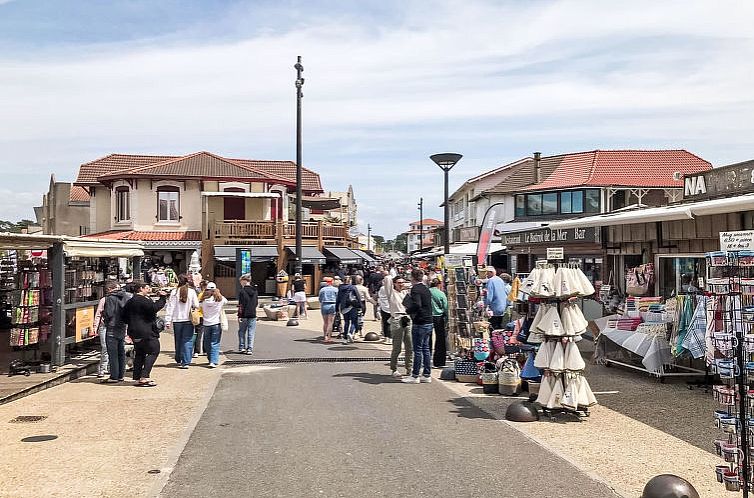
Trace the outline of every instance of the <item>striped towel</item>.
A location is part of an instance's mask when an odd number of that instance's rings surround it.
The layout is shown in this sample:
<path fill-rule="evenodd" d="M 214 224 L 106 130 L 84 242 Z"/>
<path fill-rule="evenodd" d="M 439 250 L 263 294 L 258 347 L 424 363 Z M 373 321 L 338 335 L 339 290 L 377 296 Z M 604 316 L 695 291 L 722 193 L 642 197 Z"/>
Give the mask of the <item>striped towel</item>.
<path fill-rule="evenodd" d="M 691 356 L 696 359 L 701 358 L 705 355 L 706 349 L 705 338 L 707 327 L 707 323 L 706 319 L 707 311 L 705 297 L 699 296 L 696 300 L 696 305 L 691 319 L 688 325 L 687 332 L 682 343 L 682 347 L 690 352 Z"/>

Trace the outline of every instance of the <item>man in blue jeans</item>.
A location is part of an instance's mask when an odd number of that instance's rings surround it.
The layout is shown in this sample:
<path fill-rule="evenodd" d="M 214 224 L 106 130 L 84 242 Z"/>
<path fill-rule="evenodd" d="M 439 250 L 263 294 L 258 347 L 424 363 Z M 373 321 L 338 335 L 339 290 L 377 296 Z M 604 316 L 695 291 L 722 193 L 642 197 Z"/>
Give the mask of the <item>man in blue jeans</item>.
<path fill-rule="evenodd" d="M 431 352 L 430 343 L 433 326 L 432 300 L 430 291 L 427 286 L 423 283 L 424 273 L 421 269 L 416 268 L 411 271 L 412 285 L 410 293 L 404 300 L 404 306 L 412 321 L 412 339 L 414 350 L 414 357 L 412 375 L 401 380 L 405 383 L 414 384 L 431 382 Z"/>
<path fill-rule="evenodd" d="M 244 275 L 239 279 L 241 286 L 238 299 L 238 315 L 239 328 L 238 332 L 239 344 L 239 354 L 253 355 L 255 332 L 257 320 L 258 294 L 256 286 L 252 285 L 250 275 Z"/>
<path fill-rule="evenodd" d="M 362 306 L 359 291 L 352 283 L 352 276 L 346 276 L 343 283 L 338 288 L 338 292 L 336 300 L 336 309 L 343 314 L 343 333 L 344 343 L 353 342 L 353 337 L 358 325 L 359 312 Z"/>

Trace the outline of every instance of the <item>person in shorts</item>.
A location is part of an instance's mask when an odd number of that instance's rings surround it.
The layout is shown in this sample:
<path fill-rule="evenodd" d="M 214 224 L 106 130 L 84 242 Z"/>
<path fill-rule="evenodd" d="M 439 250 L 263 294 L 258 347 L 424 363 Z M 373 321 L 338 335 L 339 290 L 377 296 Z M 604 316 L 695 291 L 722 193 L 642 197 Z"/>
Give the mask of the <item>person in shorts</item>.
<path fill-rule="evenodd" d="M 323 319 L 323 324 L 324 342 L 328 343 L 332 341 L 332 329 L 336 311 L 336 305 L 338 289 L 332 285 L 333 279 L 329 277 L 324 278 L 325 284 L 320 290 L 319 295 L 319 300 L 321 307 L 321 311 Z"/>
<path fill-rule="evenodd" d="M 307 318 L 307 299 L 305 289 L 306 285 L 305 282 L 299 273 L 296 273 L 292 283 L 293 299 L 296 304 L 296 317 Z"/>

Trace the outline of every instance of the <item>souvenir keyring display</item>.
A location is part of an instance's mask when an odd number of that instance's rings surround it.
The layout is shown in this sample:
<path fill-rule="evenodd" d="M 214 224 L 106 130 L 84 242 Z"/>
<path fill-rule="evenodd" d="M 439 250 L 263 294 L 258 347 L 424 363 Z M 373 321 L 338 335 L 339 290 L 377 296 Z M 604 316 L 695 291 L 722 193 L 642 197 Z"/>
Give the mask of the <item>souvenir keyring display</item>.
<path fill-rule="evenodd" d="M 754 381 L 754 310 L 744 304 L 754 301 L 754 291 L 748 284 L 754 274 L 754 253 L 742 251 L 724 253 L 716 252 L 707 254 L 708 281 L 715 282 L 710 297 L 713 314 L 722 317 L 713 324 L 712 343 L 714 349 L 711 370 L 720 376 L 721 384 L 713 386 L 713 394 L 722 407 L 714 412 L 714 423 L 721 431 L 721 436 L 714 442 L 716 452 L 725 462 L 715 467 L 715 477 L 728 491 L 739 492 L 746 498 L 752 486 L 751 436 L 754 429 L 754 389 L 750 389 Z"/>
<path fill-rule="evenodd" d="M 534 268 L 522 285 L 523 292 L 528 294 L 528 301 L 538 305 L 529 332 L 528 343 L 540 345 L 533 364 L 544 371 L 536 401 L 552 417 L 559 412 L 568 412 L 583 416 L 589 416 L 589 407 L 598 404 L 583 373 L 586 365 L 576 344 L 589 325 L 578 304 L 579 299 L 593 294 L 595 290 L 578 265 L 568 264 L 553 265 L 542 262 Z"/>

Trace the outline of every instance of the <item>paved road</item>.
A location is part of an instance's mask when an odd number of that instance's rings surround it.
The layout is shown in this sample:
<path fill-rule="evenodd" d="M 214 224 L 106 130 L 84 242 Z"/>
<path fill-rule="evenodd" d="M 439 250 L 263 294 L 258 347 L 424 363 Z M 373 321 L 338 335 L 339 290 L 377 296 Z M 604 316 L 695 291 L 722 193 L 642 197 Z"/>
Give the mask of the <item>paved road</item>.
<path fill-rule="evenodd" d="M 438 382 L 428 385 L 404 385 L 388 377 L 384 362 L 355 362 L 351 363 L 305 363 L 270 365 L 246 365 L 229 367 L 174 470 L 162 496 L 179 498 L 216 496 L 231 497 L 343 497 L 484 496 L 517 497 L 614 497 L 612 492 L 465 399 L 458 398 Z M 256 357 L 334 356 L 331 348 L 303 340 L 313 332 L 291 331 L 260 324 Z M 360 356 L 363 350 L 345 350 L 337 354 Z M 553 430 L 568 430 L 564 426 L 553 424 Z"/>

